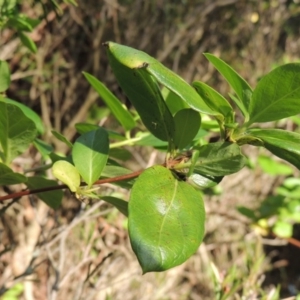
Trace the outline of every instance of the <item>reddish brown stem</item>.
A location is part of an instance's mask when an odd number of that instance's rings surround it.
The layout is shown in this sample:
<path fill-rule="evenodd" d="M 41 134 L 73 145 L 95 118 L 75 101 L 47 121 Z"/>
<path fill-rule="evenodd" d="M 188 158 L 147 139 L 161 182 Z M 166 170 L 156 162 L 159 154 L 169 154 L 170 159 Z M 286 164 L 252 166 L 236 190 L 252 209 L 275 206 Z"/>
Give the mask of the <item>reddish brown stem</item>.
<path fill-rule="evenodd" d="M 14 193 L 4 196 L 0 197 L 0 201 L 8 200 L 9 199 L 18 198 L 22 196 L 44 192 L 63 189 L 68 188 L 68 186 L 64 184 L 62 185 L 54 186 L 37 189 L 34 189 L 30 190 L 30 189 L 23 191 Z M 118 176 L 111 178 L 101 179 L 96 181 L 93 185 L 97 185 L 107 183 L 111 183 L 125 180 L 137 177 L 144 171 L 140 170 L 129 174 Z M 86 186 L 87 184 L 82 182 L 81 186 Z"/>

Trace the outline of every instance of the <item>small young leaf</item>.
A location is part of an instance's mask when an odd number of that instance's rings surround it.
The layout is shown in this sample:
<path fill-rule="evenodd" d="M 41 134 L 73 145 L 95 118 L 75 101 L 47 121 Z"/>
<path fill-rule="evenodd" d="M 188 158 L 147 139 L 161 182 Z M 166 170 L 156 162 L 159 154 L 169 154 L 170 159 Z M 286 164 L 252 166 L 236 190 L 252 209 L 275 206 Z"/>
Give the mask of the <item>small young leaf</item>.
<path fill-rule="evenodd" d="M 216 177 L 232 174 L 239 171 L 244 167 L 246 162 L 245 157 L 241 153 L 240 148 L 237 144 L 233 143 L 225 142 L 217 142 L 204 145 L 198 148 L 200 152 L 198 161 L 194 169 L 194 173 L 213 176 L 218 176 Z"/>
<path fill-rule="evenodd" d="M 73 146 L 73 144 L 64 136 L 60 133 L 55 130 L 51 130 L 51 133 L 59 140 L 65 144 L 70 148 L 74 147 Z"/>
<path fill-rule="evenodd" d="M 54 209 L 58 209 L 61 204 L 63 196 L 63 194 L 62 190 L 57 190 L 53 191 L 49 191 L 40 193 L 37 193 L 37 196 L 49 206 Z M 56 181 L 37 176 L 32 176 L 34 177 L 28 177 L 28 180 L 26 184 L 30 189 L 44 188 L 58 185 Z"/>
<path fill-rule="evenodd" d="M 14 172 L 14 171 L 4 164 L 2 163 L 0 163 L 0 186 L 7 185 L 11 185 L 21 183 L 23 183 L 27 181 L 27 177 L 19 173 Z"/>
<path fill-rule="evenodd" d="M 33 141 L 33 144 L 36 148 L 42 155 L 45 160 L 51 153 L 52 153 L 54 149 L 53 148 L 50 144 L 48 144 L 42 140 L 41 140 L 37 138 Z"/>
<path fill-rule="evenodd" d="M 6 164 L 10 163 L 14 158 L 24 152 L 28 148 L 30 143 L 35 139 L 36 135 L 36 127 L 34 123 L 27 117 L 25 115 L 20 108 L 14 105 L 10 104 L 0 101 L 0 154 L 2 151 L 3 160 Z"/>
<path fill-rule="evenodd" d="M 112 57 L 122 65 L 132 70 L 137 70 L 141 68 L 145 69 L 147 73 L 152 75 L 157 81 L 179 96 L 183 100 L 192 108 L 200 112 L 213 115 L 215 114 L 205 103 L 192 87 L 176 74 L 167 68 L 155 59 L 147 54 L 141 51 L 122 45 L 111 42 L 107 42 L 106 45 L 108 49 L 108 53 L 110 58 L 110 63 L 115 73 L 118 66 L 113 63 Z M 135 89 L 140 84 L 132 85 L 132 81 L 128 80 L 135 77 L 127 78 L 123 76 L 122 81 L 130 82 L 131 89 Z M 150 80 L 147 80 L 150 85 Z M 151 100 L 147 99 L 150 103 Z M 117 78 L 119 77 L 115 74 Z M 122 87 L 120 81 L 119 83 Z"/>
<path fill-rule="evenodd" d="M 201 122 L 201 118 L 199 113 L 194 110 L 190 109 L 184 109 L 179 111 L 178 111 L 174 117 L 175 127 L 175 129 L 174 142 L 177 148 L 182 149 L 190 143 L 196 135 L 197 134 L 200 127 Z"/>
<path fill-rule="evenodd" d="M 43 123 L 40 117 L 40 116 L 27 106 L 21 103 L 11 99 L 7 98 L 2 98 L 4 99 L 0 99 L 0 101 L 6 102 L 7 103 L 12 104 L 20 108 L 26 116 L 34 122 L 36 126 L 37 131 L 41 134 L 43 134 L 45 130 L 44 127 Z"/>
<path fill-rule="evenodd" d="M 18 33 L 21 41 L 23 45 L 27 47 L 32 53 L 36 53 L 37 51 L 37 47 L 36 45 L 31 38 L 30 38 L 25 34 L 21 31 L 18 32 Z"/>
<path fill-rule="evenodd" d="M 111 204 L 117 208 L 121 213 L 128 217 L 128 202 L 118 198 L 110 196 L 102 196 L 101 199 Z"/>
<path fill-rule="evenodd" d="M 267 122 L 277 120 L 295 115 L 300 113 L 300 107 L 299 103 L 300 95 L 300 63 L 291 63 L 279 67 L 275 69 L 261 79 L 258 84 L 253 93 L 251 104 L 249 108 L 249 112 L 250 118 L 247 125 L 249 125 L 255 122 Z"/>
<path fill-rule="evenodd" d="M 85 72 L 82 73 L 91 85 L 97 92 L 109 108 L 115 117 L 120 123 L 124 128 L 126 131 L 130 130 L 135 127 L 135 122 L 132 116 L 128 111 L 121 103 L 118 98 L 115 97 L 105 85 L 93 76 Z"/>
<path fill-rule="evenodd" d="M 171 171 L 161 166 L 154 166 L 144 171 L 137 179 L 132 189 L 129 204 L 129 234 L 132 247 L 138 259 L 144 273 L 155 271 L 164 271 L 185 262 L 191 255 L 195 253 L 203 238 L 204 232 L 205 212 L 201 193 L 185 182 L 176 180 Z"/>
<path fill-rule="evenodd" d="M 276 222 L 272 230 L 278 237 L 286 238 L 290 238 L 292 236 L 293 232 L 293 225 L 287 222 L 285 222 L 280 220 Z"/>
<path fill-rule="evenodd" d="M 248 130 L 247 133 L 251 136 L 257 137 L 262 140 L 264 144 L 263 146 L 275 155 L 291 163 L 300 170 L 300 134 L 283 130 L 277 129 L 257 129 L 253 128 Z"/>
<path fill-rule="evenodd" d="M 230 66 L 222 60 L 211 54 L 207 53 L 203 54 L 214 66 L 230 85 L 237 95 L 241 105 L 239 105 L 239 107 L 244 116 L 247 117 L 252 93 L 252 89 L 246 81 Z"/>
<path fill-rule="evenodd" d="M 99 179 L 103 169 L 106 164 L 108 156 L 109 146 L 108 135 L 105 129 L 100 127 L 96 130 L 90 131 L 80 136 L 76 141 L 73 147 L 72 153 L 72 157 L 75 165 L 80 174 L 89 187 L 98 179 Z"/>
<path fill-rule="evenodd" d="M 17 17 L 11 16 L 6 24 L 7 27 L 11 27 L 15 29 L 16 30 L 20 31 L 24 31 L 31 32 L 33 29 L 31 25 L 26 19 L 21 16 L 15 16 Z"/>
<path fill-rule="evenodd" d="M 206 84 L 202 82 L 198 81 L 196 81 L 192 84 L 198 93 L 210 108 L 215 111 L 222 115 L 223 115 L 224 118 L 229 119 L 228 121 L 232 122 L 233 120 L 233 110 L 231 106 L 227 100 L 220 94 L 215 90 Z"/>
<path fill-rule="evenodd" d="M 8 63 L 5 61 L 1 61 L 0 59 L 0 93 L 1 93 L 7 90 L 10 84 L 10 71 Z"/>
<path fill-rule="evenodd" d="M 80 175 L 76 168 L 70 163 L 64 160 L 59 160 L 54 163 L 52 169 L 53 175 L 58 179 L 68 186 L 69 188 L 72 192 L 76 192 L 80 185 Z"/>

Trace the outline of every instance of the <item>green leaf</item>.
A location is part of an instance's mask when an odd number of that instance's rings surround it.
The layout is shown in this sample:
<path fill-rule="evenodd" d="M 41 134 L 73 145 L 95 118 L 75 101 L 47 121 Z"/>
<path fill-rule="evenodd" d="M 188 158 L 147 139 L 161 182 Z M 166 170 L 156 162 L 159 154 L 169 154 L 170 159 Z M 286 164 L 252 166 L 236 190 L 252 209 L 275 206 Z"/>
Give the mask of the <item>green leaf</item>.
<path fill-rule="evenodd" d="M 247 117 L 252 93 L 252 89 L 246 81 L 230 66 L 222 60 L 211 54 L 205 53 L 204 55 L 214 66 L 225 79 L 229 84 L 235 92 L 240 102 L 239 108 L 245 117 Z"/>
<path fill-rule="evenodd" d="M 19 31 L 24 31 L 31 32 L 33 29 L 31 25 L 26 19 L 21 16 L 15 16 L 17 17 L 11 16 L 6 24 L 7 27 L 11 27 Z"/>
<path fill-rule="evenodd" d="M 196 252 L 204 236 L 204 232 L 205 212 L 201 193 L 185 182 L 176 180 L 171 171 L 161 166 L 154 166 L 144 171 L 137 179 L 132 189 L 129 204 L 129 234 L 132 247 L 138 259 L 144 273 L 155 271 L 164 271 L 185 262 L 188 258 Z"/>
<path fill-rule="evenodd" d="M 130 130 L 136 126 L 135 122 L 132 116 L 125 107 L 121 103 L 118 98 L 114 96 L 106 86 L 96 78 L 93 76 L 85 72 L 82 73 L 91 85 L 97 92 L 102 99 L 109 108 L 115 117 L 120 123 L 126 131 Z"/>
<path fill-rule="evenodd" d="M 169 109 L 173 116 L 174 115 L 178 112 L 178 111 L 186 108 L 190 108 L 189 105 L 176 94 L 170 90 L 165 87 L 163 87 L 161 91 L 164 98 Z"/>
<path fill-rule="evenodd" d="M 175 127 L 175 129 L 174 142 L 177 148 L 182 149 L 190 143 L 196 135 L 197 134 L 200 127 L 201 122 L 201 118 L 199 113 L 192 109 L 185 109 L 178 111 L 174 117 Z"/>
<path fill-rule="evenodd" d="M 0 93 L 1 93 L 7 90 L 10 84 L 10 71 L 8 63 L 5 61 L 0 60 Z"/>
<path fill-rule="evenodd" d="M 34 123 L 27 117 L 25 115 L 20 108 L 14 105 L 10 104 L 0 101 L 0 160 L 3 156 L 3 161 L 7 164 L 11 162 L 14 158 L 24 152 L 29 146 L 31 142 L 35 139 L 36 135 L 36 128 Z"/>
<path fill-rule="evenodd" d="M 21 31 L 18 32 L 18 33 L 21 41 L 23 45 L 27 47 L 32 53 L 36 53 L 37 52 L 37 48 L 36 45 L 31 38 L 30 38 L 25 34 Z"/>
<path fill-rule="evenodd" d="M 249 125 L 255 122 L 267 122 L 277 120 L 298 114 L 300 111 L 300 104 L 299 106 L 300 98 L 300 63 L 292 63 L 281 66 L 275 69 L 261 79 L 258 84 L 253 93 L 251 104 L 249 110 L 250 119 L 246 125 Z"/>
<path fill-rule="evenodd" d="M 131 152 L 126 149 L 122 148 L 114 148 L 109 150 L 109 155 L 110 157 L 124 161 L 125 161 L 129 160 L 132 156 Z"/>
<path fill-rule="evenodd" d="M 0 101 L 3 101 L 7 103 L 12 104 L 20 108 L 26 116 L 34 122 L 36 126 L 37 130 L 40 134 L 43 134 L 45 130 L 44 127 L 43 123 L 41 119 L 37 113 L 36 113 L 31 109 L 25 105 L 21 103 L 11 99 L 7 98 L 2 98 L 4 99 L 0 99 Z"/>
<path fill-rule="evenodd" d="M 202 190 L 213 187 L 220 183 L 223 177 L 208 176 L 208 175 L 205 176 L 200 174 L 194 173 L 185 180 L 194 187 L 198 189 Z"/>
<path fill-rule="evenodd" d="M 291 237 L 293 233 L 293 225 L 283 221 L 281 221 L 280 220 L 276 222 L 272 230 L 278 237 L 287 238 Z"/>
<path fill-rule="evenodd" d="M 237 172 L 242 169 L 245 165 L 246 161 L 245 157 L 241 153 L 240 148 L 237 144 L 233 143 L 225 142 L 218 142 L 200 146 L 202 147 L 196 148 L 200 150 L 199 158 L 194 169 L 194 173 L 213 176 L 223 176 L 231 174 Z"/>
<path fill-rule="evenodd" d="M 53 147 L 49 144 L 48 144 L 42 140 L 41 140 L 37 138 L 33 141 L 33 143 L 36 148 L 42 155 L 45 160 L 54 150 Z"/>
<path fill-rule="evenodd" d="M 0 163 L 0 186 L 7 185 L 11 185 L 16 184 L 23 183 L 27 181 L 27 177 L 19 173 L 14 172 L 14 171 L 4 164 L 2 163 Z"/>
<path fill-rule="evenodd" d="M 90 131 L 80 136 L 76 141 L 73 147 L 72 153 L 72 157 L 75 165 L 80 174 L 89 187 L 97 180 L 99 179 L 103 169 L 106 164 L 108 156 L 109 146 L 108 135 L 105 129 L 100 127 L 96 130 Z"/>
<path fill-rule="evenodd" d="M 102 196 L 101 199 L 111 204 L 117 208 L 121 213 L 128 217 L 128 202 L 118 198 L 110 196 Z"/>
<path fill-rule="evenodd" d="M 113 43 L 107 43 L 107 52 L 110 64 L 120 86 L 126 95 L 132 103 L 140 116 L 144 124 L 150 132 L 158 138 L 165 141 L 171 141 L 173 137 L 175 129 L 173 118 L 162 96 L 157 83 L 151 75 L 150 76 L 146 69 L 147 65 L 142 62 L 135 57 L 136 50 Z"/>
<path fill-rule="evenodd" d="M 289 166 L 288 165 L 281 162 L 276 161 L 270 157 L 268 156 L 260 155 L 258 158 L 258 163 L 263 171 L 265 173 L 276 176 L 281 175 L 289 175 L 293 174 L 293 169 Z"/>
<path fill-rule="evenodd" d="M 61 190 L 56 190 L 52 191 L 49 191 L 45 192 L 37 193 L 37 196 L 49 206 L 54 209 L 58 209 L 61 204 L 63 196 L 63 191 Z M 58 186 L 57 182 L 56 181 L 37 176 L 32 176 L 34 177 L 28 177 L 28 180 L 26 184 L 27 185 L 29 189 L 34 189 L 45 188 L 54 186 Z"/>
<path fill-rule="evenodd" d="M 64 160 L 59 160 L 54 163 L 52 169 L 53 175 L 58 179 L 68 186 L 71 191 L 76 193 L 80 185 L 80 175 L 76 168 L 70 163 Z"/>
<path fill-rule="evenodd" d="M 300 134 L 283 130 L 277 129 L 257 129 L 253 128 L 248 130 L 247 133 L 251 136 L 257 137 L 263 141 L 263 146 L 275 155 L 289 162 L 299 169 L 300 169 Z"/>
<path fill-rule="evenodd" d="M 64 136 L 60 133 L 55 130 L 51 130 L 51 133 L 59 140 L 65 144 L 70 148 L 74 147 L 73 146 L 73 144 Z"/>
<path fill-rule="evenodd" d="M 132 70 L 139 70 L 140 68 L 145 69 L 147 73 L 152 75 L 156 80 L 177 95 L 189 105 L 193 109 L 203 113 L 210 114 L 214 115 L 215 114 L 205 103 L 192 87 L 180 77 L 176 74 L 167 68 L 155 59 L 147 54 L 141 51 L 125 46 L 110 42 L 105 44 L 108 48 L 108 53 L 112 55 L 115 59 L 128 68 Z M 129 80 L 134 79 L 134 77 L 128 78 L 127 82 L 131 82 Z M 131 88 L 134 88 L 133 84 Z M 114 67 L 117 68 L 117 65 Z M 126 78 L 122 78 L 126 80 Z M 147 101 L 151 101 L 150 99 Z"/>
<path fill-rule="evenodd" d="M 232 122 L 233 120 L 233 110 L 231 106 L 227 100 L 220 94 L 215 90 L 206 84 L 202 82 L 198 81 L 196 81 L 192 84 L 198 93 L 210 108 L 220 114 L 229 121 Z"/>

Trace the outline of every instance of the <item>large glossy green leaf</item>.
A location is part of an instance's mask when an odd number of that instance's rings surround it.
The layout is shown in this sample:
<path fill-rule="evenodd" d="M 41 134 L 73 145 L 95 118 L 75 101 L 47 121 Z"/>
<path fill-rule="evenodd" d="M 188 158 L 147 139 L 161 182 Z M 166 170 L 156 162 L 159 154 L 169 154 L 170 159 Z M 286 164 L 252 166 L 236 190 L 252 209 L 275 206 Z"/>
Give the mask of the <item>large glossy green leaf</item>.
<path fill-rule="evenodd" d="M 192 85 L 194 86 L 196 90 L 209 107 L 220 114 L 229 121 L 232 122 L 233 120 L 233 110 L 231 106 L 227 100 L 220 94 L 215 90 L 206 84 L 202 82 L 198 81 L 194 81 Z"/>
<path fill-rule="evenodd" d="M 77 192 L 80 185 L 80 175 L 77 169 L 69 162 L 65 160 L 58 160 L 53 164 L 52 169 L 53 175 L 58 179 L 68 186 L 71 191 L 73 192 Z"/>
<path fill-rule="evenodd" d="M 25 182 L 27 181 L 27 177 L 19 173 L 14 172 L 14 171 L 4 164 L 2 163 L 0 163 L 0 186 L 7 185 L 11 185 Z"/>
<path fill-rule="evenodd" d="M 141 174 L 136 181 L 131 192 L 129 204 L 129 234 L 132 247 L 138 259 L 144 273 L 155 271 L 163 271 L 178 265 L 187 260 L 191 255 L 195 253 L 203 238 L 204 234 L 204 230 L 205 212 L 201 193 L 185 182 L 176 180 L 171 171 L 161 166 L 155 166 L 148 169 Z"/>
<path fill-rule="evenodd" d="M 40 193 L 37 193 L 37 196 L 49 206 L 54 209 L 57 209 L 61 204 L 63 196 L 63 191 L 61 190 L 57 190 L 53 191 L 49 191 Z M 34 176 L 32 177 L 28 177 L 28 180 L 26 184 L 30 189 L 34 189 L 50 187 L 58 185 L 56 181 L 47 179 L 43 177 L 38 176 Z"/>
<path fill-rule="evenodd" d="M 209 60 L 230 85 L 235 92 L 240 102 L 238 106 L 245 117 L 247 117 L 252 93 L 252 89 L 246 81 L 230 66 L 222 60 L 211 54 L 205 53 L 205 57 Z"/>
<path fill-rule="evenodd" d="M 182 149 L 190 143 L 196 135 L 197 134 L 200 127 L 201 121 L 200 113 L 192 109 L 184 109 L 177 112 L 174 117 L 175 127 L 175 129 L 174 142 L 177 148 Z"/>
<path fill-rule="evenodd" d="M 240 147 L 236 143 L 222 142 L 215 142 L 217 143 L 212 143 L 199 147 L 200 155 L 199 153 L 199 158 L 194 169 L 194 173 L 213 176 L 223 176 L 231 174 L 237 172 L 243 168 L 246 162 L 245 157 L 241 153 Z"/>
<path fill-rule="evenodd" d="M 173 118 L 161 94 L 158 84 L 150 74 L 146 70 L 147 66 L 148 65 L 136 58 L 135 54 L 137 50 L 113 43 L 107 43 L 107 52 L 110 64 L 113 71 L 121 88 L 132 103 L 139 114 L 143 122 L 149 131 L 158 138 L 165 141 L 170 141 L 173 139 L 174 131 L 174 123 Z"/>
<path fill-rule="evenodd" d="M 279 67 L 275 69 L 261 79 L 258 84 L 253 93 L 251 104 L 249 110 L 250 118 L 248 124 L 249 125 L 255 122 L 265 122 L 277 120 L 298 114 L 300 111 L 300 63 L 291 63 Z"/>
<path fill-rule="evenodd" d="M 20 108 L 14 105 L 10 104 L 0 101 L 0 160 L 2 159 L 6 164 L 10 163 L 12 159 L 25 151 L 29 146 L 36 136 L 36 127 L 32 120 L 25 116 L 25 115 Z"/>
<path fill-rule="evenodd" d="M 300 134 L 283 130 L 277 129 L 250 129 L 247 131 L 249 135 L 256 137 L 263 141 L 263 146 L 275 155 L 289 162 L 295 166 L 300 170 Z"/>
<path fill-rule="evenodd" d="M 36 113 L 31 109 L 27 106 L 21 103 L 11 99 L 7 98 L 2 98 L 4 99 L 0 99 L 1 102 L 1 100 L 7 103 L 15 105 L 21 109 L 25 115 L 35 123 L 37 130 L 39 133 L 43 134 L 45 130 L 44 127 L 43 123 L 41 119 L 37 113 Z"/>
<path fill-rule="evenodd" d="M 75 166 L 84 180 L 88 184 L 89 188 L 97 179 L 99 179 L 103 169 L 106 164 L 108 156 L 109 146 L 108 135 L 105 129 L 100 127 L 96 130 L 90 131 L 80 136 L 76 141 L 73 147 L 72 154 L 73 161 Z"/>
<path fill-rule="evenodd" d="M 124 128 L 126 130 L 130 130 L 135 127 L 135 122 L 132 116 L 115 95 L 111 93 L 109 89 L 101 82 L 98 79 L 91 75 L 85 72 L 82 73 L 91 85 L 97 92 L 102 99 L 109 108 L 115 117 L 120 123 Z"/>
<path fill-rule="evenodd" d="M 8 88 L 10 84 L 10 72 L 9 67 L 7 62 L 5 61 L 0 60 L 0 93 L 1 93 L 8 89 Z"/>
<path fill-rule="evenodd" d="M 192 108 L 200 112 L 213 115 L 216 113 L 210 109 L 192 87 L 180 77 L 155 59 L 147 54 L 141 51 L 122 45 L 111 42 L 106 43 L 109 49 L 109 52 L 121 63 L 131 69 L 145 68 L 149 75 L 150 74 L 160 83 L 179 96 L 183 100 Z"/>

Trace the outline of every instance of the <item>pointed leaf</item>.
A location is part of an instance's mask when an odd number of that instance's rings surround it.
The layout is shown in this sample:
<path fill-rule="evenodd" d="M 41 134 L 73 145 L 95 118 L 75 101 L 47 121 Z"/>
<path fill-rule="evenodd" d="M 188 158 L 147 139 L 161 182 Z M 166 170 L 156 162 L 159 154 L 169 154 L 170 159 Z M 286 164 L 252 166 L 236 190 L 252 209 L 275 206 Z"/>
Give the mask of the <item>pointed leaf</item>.
<path fill-rule="evenodd" d="M 129 204 L 129 234 L 132 247 L 138 259 L 144 273 L 155 271 L 163 271 L 178 265 L 182 263 L 195 253 L 203 238 L 204 234 L 204 230 L 205 212 L 201 193 L 185 182 L 176 180 L 171 171 L 161 166 L 155 166 L 148 169 L 139 176 L 132 189 Z"/>
<path fill-rule="evenodd" d="M 93 76 L 85 72 L 82 73 L 91 85 L 97 92 L 102 99 L 109 108 L 115 117 L 120 123 L 123 126 L 126 131 L 130 130 L 135 127 L 135 122 L 132 116 L 128 111 L 122 104 L 117 97 L 115 97 L 105 85 Z"/>
<path fill-rule="evenodd" d="M 256 137 L 262 140 L 264 144 L 263 146 L 275 155 L 289 162 L 299 169 L 300 169 L 300 134 L 283 130 L 277 129 L 253 129 L 248 129 L 248 134 L 252 136 Z"/>
<path fill-rule="evenodd" d="M 126 95 L 132 103 L 139 114 L 144 124 L 151 133 L 160 139 L 166 141 L 172 140 L 174 133 L 174 123 L 173 118 L 162 96 L 157 83 L 152 76 L 148 74 L 146 70 L 147 64 L 145 64 L 135 57 L 136 50 L 113 43 L 107 43 L 107 52 L 110 64 L 120 86 Z"/>
<path fill-rule="evenodd" d="M 102 196 L 101 199 L 111 204 L 117 208 L 121 213 L 128 217 L 128 202 L 118 198 L 110 196 Z"/>
<path fill-rule="evenodd" d="M 184 109 L 179 111 L 178 111 L 174 117 L 175 127 L 175 129 L 174 142 L 177 148 L 182 149 L 190 143 L 196 135 L 197 134 L 200 127 L 201 122 L 201 118 L 199 113 L 194 110 L 190 109 Z"/>
<path fill-rule="evenodd" d="M 49 206 L 54 209 L 58 209 L 61 204 L 63 196 L 63 191 L 61 190 L 53 190 L 55 191 L 50 191 L 39 193 L 37 193 L 37 196 Z M 43 177 L 35 176 L 31 177 L 28 177 L 28 180 L 26 184 L 30 189 L 44 188 L 48 187 L 57 186 L 58 184 L 56 181 L 47 179 Z"/>
<path fill-rule="evenodd" d="M 51 133 L 59 140 L 65 144 L 70 148 L 74 147 L 73 146 L 73 144 L 64 136 L 60 133 L 55 130 L 51 130 Z"/>
<path fill-rule="evenodd" d="M 2 163 L 0 163 L 0 186 L 7 185 L 11 185 L 21 183 L 23 183 L 27 181 L 27 177 L 22 174 L 14 172 L 14 171 L 4 164 Z"/>
<path fill-rule="evenodd" d="M 27 117 L 25 115 L 20 108 L 14 105 L 10 104 L 0 101 L 0 156 L 6 164 L 10 163 L 14 158 L 24 152 L 29 146 L 36 136 L 36 128 L 34 123 Z"/>
<path fill-rule="evenodd" d="M 204 145 L 198 148 L 200 152 L 198 160 L 194 169 L 194 173 L 213 176 L 223 176 L 231 174 L 237 172 L 243 168 L 246 162 L 245 157 L 241 153 L 240 147 L 236 143 L 222 142 L 217 142 Z"/>
<path fill-rule="evenodd" d="M 0 99 L 0 101 L 3 101 L 7 103 L 15 105 L 21 109 L 25 115 L 35 123 L 37 131 L 42 134 L 44 133 L 45 129 L 42 121 L 38 114 L 36 113 L 31 109 L 27 106 L 17 101 L 7 98 L 2 98 L 4 99 Z"/>
<path fill-rule="evenodd" d="M 10 84 L 10 71 L 8 63 L 5 61 L 0 60 L 0 93 L 1 93 L 7 90 Z"/>
<path fill-rule="evenodd" d="M 225 79 L 236 93 L 241 104 L 239 107 L 244 116 L 247 117 L 252 93 L 252 89 L 246 81 L 230 66 L 222 60 L 211 54 L 207 53 L 203 54 L 214 66 Z"/>
<path fill-rule="evenodd" d="M 89 187 L 98 179 L 99 179 L 103 169 L 106 164 L 108 156 L 109 146 L 108 135 L 105 129 L 100 127 L 96 130 L 90 131 L 80 136 L 76 141 L 73 147 L 72 153 L 72 157 L 75 165 L 80 174 Z"/>
<path fill-rule="evenodd" d="M 215 111 L 224 116 L 224 118 L 229 118 L 228 122 L 229 121 L 233 122 L 233 116 L 232 118 L 233 110 L 233 109 L 227 100 L 220 94 L 215 90 L 206 84 L 202 82 L 198 81 L 196 81 L 192 84 L 198 93 L 210 108 Z"/>
<path fill-rule="evenodd" d="M 137 69 L 142 67 L 145 68 L 147 73 L 150 74 L 160 83 L 176 94 L 188 104 L 192 108 L 200 112 L 214 115 L 214 113 L 205 103 L 192 87 L 180 77 L 176 74 L 167 68 L 155 59 L 147 54 L 141 51 L 125 46 L 111 42 L 106 43 L 109 51 L 115 58 L 117 60 L 130 69 Z"/>
<path fill-rule="evenodd" d="M 59 160 L 54 163 L 52 169 L 53 175 L 58 179 L 68 186 L 69 188 L 72 192 L 76 192 L 80 185 L 80 175 L 76 168 L 70 163 L 64 160 Z"/>
<path fill-rule="evenodd" d="M 255 122 L 267 122 L 277 120 L 298 114 L 300 110 L 300 63 L 291 63 L 279 67 L 275 69 L 261 79 L 258 84 L 253 93 L 252 100 L 249 110 L 250 118 L 248 124 L 249 125 Z"/>
<path fill-rule="evenodd" d="M 21 31 L 18 32 L 18 33 L 21 41 L 23 45 L 27 47 L 32 53 L 36 53 L 37 51 L 37 47 L 33 40 L 28 36 Z"/>

